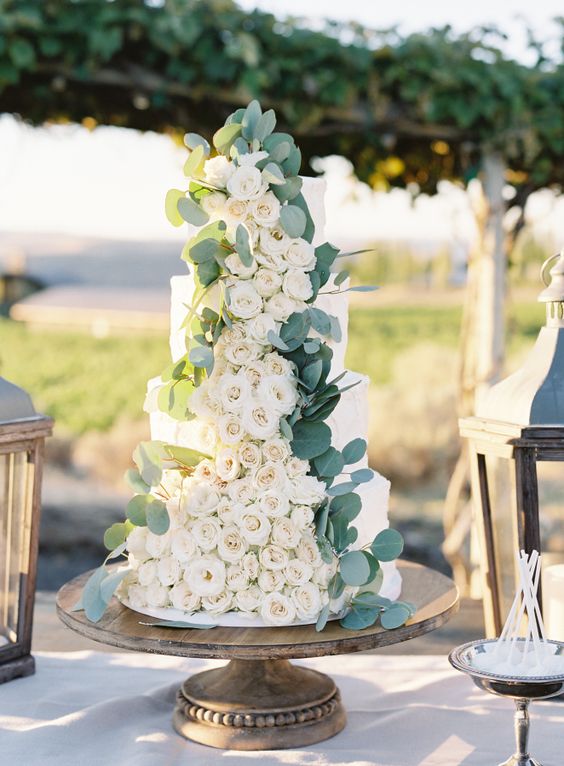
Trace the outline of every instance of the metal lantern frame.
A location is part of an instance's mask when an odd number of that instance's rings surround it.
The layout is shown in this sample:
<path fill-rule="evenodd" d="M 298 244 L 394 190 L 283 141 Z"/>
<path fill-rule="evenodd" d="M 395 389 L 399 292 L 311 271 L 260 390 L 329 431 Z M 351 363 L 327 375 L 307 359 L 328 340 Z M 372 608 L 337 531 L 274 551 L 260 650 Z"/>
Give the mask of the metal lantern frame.
<path fill-rule="evenodd" d="M 31 652 L 32 624 L 36 582 L 43 460 L 45 438 L 52 434 L 53 419 L 35 413 L 29 396 L 22 390 L 0 377 L 0 640 L 0 683 L 34 673 L 35 665 Z"/>

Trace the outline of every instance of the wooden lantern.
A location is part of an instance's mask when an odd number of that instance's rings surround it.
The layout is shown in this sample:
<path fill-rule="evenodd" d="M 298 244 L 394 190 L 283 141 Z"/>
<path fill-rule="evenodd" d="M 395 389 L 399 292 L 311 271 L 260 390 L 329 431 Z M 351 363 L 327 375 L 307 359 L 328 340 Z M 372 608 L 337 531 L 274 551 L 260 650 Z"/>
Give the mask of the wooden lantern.
<path fill-rule="evenodd" d="M 30 653 L 37 564 L 41 485 L 44 439 L 51 434 L 53 421 L 36 413 L 29 397 L 24 391 L 0 377 L 0 683 L 34 673 L 34 660 Z"/>
<path fill-rule="evenodd" d="M 541 551 L 538 463 L 542 461 L 564 462 L 564 250 L 546 261 L 541 272 L 546 288 L 538 298 L 546 304 L 547 321 L 523 367 L 506 379 L 491 388 L 477 408 L 477 416 L 460 420 L 461 435 L 469 439 L 475 517 L 483 547 L 482 566 L 486 630 L 489 636 L 500 634 L 509 599 L 513 597 L 516 584 L 514 557 L 517 548 Z M 564 485 L 564 465 L 561 477 Z"/>

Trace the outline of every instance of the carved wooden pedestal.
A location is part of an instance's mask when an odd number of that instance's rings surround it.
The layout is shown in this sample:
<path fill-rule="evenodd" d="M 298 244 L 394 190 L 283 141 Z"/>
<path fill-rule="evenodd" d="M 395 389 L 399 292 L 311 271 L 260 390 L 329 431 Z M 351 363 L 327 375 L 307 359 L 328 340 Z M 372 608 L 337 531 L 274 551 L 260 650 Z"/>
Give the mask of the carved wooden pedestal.
<path fill-rule="evenodd" d="M 173 723 L 177 732 L 190 739 L 214 747 L 244 750 L 255 750 L 297 747 L 322 741 L 338 733 L 346 725 L 346 716 L 336 684 L 326 675 L 310 669 L 296 666 L 285 660 L 231 660 L 227 666 L 199 673 L 189 678 L 178 691 Z"/>
<path fill-rule="evenodd" d="M 239 628 L 217 627 L 207 630 L 146 627 L 148 618 L 129 609 L 113 599 L 102 619 L 95 624 L 88 621 L 83 613 L 72 610 L 90 573 L 79 576 L 61 588 L 57 597 L 57 614 L 66 625 L 88 638 L 121 648 L 183 657 L 230 659 L 226 666 L 196 674 L 185 681 L 178 692 L 173 724 L 178 733 L 194 741 L 215 747 L 239 750 L 263 750 L 300 747 L 322 741 L 338 733 L 346 725 L 346 717 L 336 685 L 328 676 L 308 668 L 289 664 L 288 659 L 344 654 L 397 643 L 419 636 L 443 625 L 458 609 L 458 592 L 452 581 L 437 572 L 416 564 L 400 562 L 399 566 L 403 579 L 402 598 L 415 604 L 418 610 L 407 625 L 389 632 L 376 625 L 358 632 L 343 629 L 338 622 L 330 622 L 320 634 L 313 625 L 278 628 Z M 346 664 L 340 663 L 340 668 L 346 671 Z"/>

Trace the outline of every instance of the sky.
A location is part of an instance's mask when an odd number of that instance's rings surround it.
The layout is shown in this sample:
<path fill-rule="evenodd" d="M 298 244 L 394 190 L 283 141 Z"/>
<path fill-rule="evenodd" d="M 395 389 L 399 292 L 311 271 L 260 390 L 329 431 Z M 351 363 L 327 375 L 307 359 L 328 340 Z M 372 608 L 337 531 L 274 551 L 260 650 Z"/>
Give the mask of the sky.
<path fill-rule="evenodd" d="M 91 133 L 80 126 L 57 126 L 46 129 L 34 129 L 20 125 L 9 115 L 0 118 L 0 231 L 56 232 L 128 239 L 183 239 L 184 233 L 171 227 L 164 216 L 163 201 L 168 188 L 183 186 L 182 166 L 186 155 L 165 136 L 100 126 Z M 338 243 L 400 238 L 449 241 L 456 234 L 465 238 L 471 237 L 472 226 L 460 195 L 448 189 L 436 199 L 420 198 L 414 206 L 406 193 L 374 194 L 365 187 L 356 186 L 350 177 L 350 168 L 346 163 L 335 161 L 328 165 L 328 236 Z M 505 29 L 514 31 L 508 44 L 513 55 L 524 58 L 525 50 L 519 24 L 515 19 L 520 14 L 531 16 L 531 3 L 477 0 L 463 4 L 442 0 L 396 0 L 395 4 L 371 0 L 323 1 L 311 0 L 240 0 L 246 9 L 258 6 L 281 15 L 307 13 L 314 19 L 325 15 L 342 19 L 352 18 L 379 29 L 398 23 L 405 32 L 449 23 L 461 31 L 477 24 L 493 22 Z M 562 11 L 561 0 L 537 0 L 534 6 L 534 28 L 543 39 L 549 39 L 554 30 L 549 19 Z"/>

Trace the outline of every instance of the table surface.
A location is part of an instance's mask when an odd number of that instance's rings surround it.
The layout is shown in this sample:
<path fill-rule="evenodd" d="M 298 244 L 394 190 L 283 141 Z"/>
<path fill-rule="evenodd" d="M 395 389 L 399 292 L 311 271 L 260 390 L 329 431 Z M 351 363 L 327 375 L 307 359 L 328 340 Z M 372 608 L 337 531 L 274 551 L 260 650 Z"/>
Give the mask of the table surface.
<path fill-rule="evenodd" d="M 330 622 L 321 633 L 316 633 L 314 625 L 267 628 L 238 628 L 216 627 L 207 630 L 162 628 L 148 627 L 139 623 L 152 619 L 126 608 L 114 598 L 99 623 L 89 623 L 83 611 L 71 612 L 90 573 L 86 573 L 64 585 L 57 595 L 57 610 L 60 618 L 68 627 L 89 638 L 116 647 L 159 654 L 166 654 L 184 657 L 234 659 L 301 658 L 357 652 L 409 640 L 440 627 L 457 611 L 459 602 L 456 586 L 449 578 L 424 566 L 407 562 L 398 562 L 403 579 L 402 598 L 415 604 L 418 611 L 405 626 L 387 632 L 378 625 L 358 632 L 343 629 L 337 621 Z"/>

